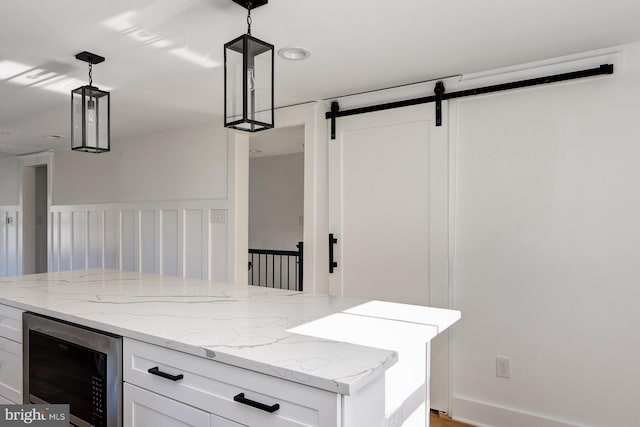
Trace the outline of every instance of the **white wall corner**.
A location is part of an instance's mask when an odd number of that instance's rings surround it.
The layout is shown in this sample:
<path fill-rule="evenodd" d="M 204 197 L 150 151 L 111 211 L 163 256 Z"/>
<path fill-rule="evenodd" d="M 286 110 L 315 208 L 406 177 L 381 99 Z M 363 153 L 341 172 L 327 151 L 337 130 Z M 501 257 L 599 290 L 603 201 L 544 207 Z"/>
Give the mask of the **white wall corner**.
<path fill-rule="evenodd" d="M 229 201 L 230 211 L 228 216 L 230 235 L 228 246 L 228 281 L 240 285 L 246 285 L 248 281 L 248 195 L 249 169 L 249 134 L 233 131 L 228 131 L 229 147 Z"/>
<path fill-rule="evenodd" d="M 305 291 L 317 293 L 328 293 L 328 273 L 326 267 L 328 260 L 326 237 L 328 233 L 328 193 L 326 120 L 323 116 L 327 110 L 326 104 L 319 102 L 312 102 L 288 107 L 280 108 L 275 111 L 275 121 L 277 128 L 281 128 L 304 125 L 305 132 L 304 185 L 304 229 L 303 233 L 304 249 L 304 264 L 303 285 Z"/>
<path fill-rule="evenodd" d="M 22 276 L 24 263 L 23 256 L 23 203 L 23 171 L 25 167 L 47 166 L 47 213 L 50 215 L 53 197 L 53 174 L 54 160 L 53 150 L 49 150 L 41 152 L 19 156 L 18 186 L 19 196 L 19 205 L 18 218 L 16 222 L 17 230 L 17 274 Z M 48 270 L 52 271 L 51 257 L 51 247 L 52 242 L 51 237 L 52 226 L 48 220 L 47 231 Z"/>

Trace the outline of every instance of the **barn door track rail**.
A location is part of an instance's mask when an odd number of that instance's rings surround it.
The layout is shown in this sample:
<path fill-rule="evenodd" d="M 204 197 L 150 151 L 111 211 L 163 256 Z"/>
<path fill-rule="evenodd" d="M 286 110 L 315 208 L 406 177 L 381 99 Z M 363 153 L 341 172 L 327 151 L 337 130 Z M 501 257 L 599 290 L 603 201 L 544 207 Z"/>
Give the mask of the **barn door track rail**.
<path fill-rule="evenodd" d="M 336 140 L 336 118 L 367 113 L 427 103 L 435 102 L 436 106 L 436 126 L 442 126 L 442 101 L 446 100 L 478 95 L 533 86 L 589 77 L 608 74 L 613 74 L 614 70 L 613 64 L 603 64 L 598 67 L 590 69 L 547 76 L 518 81 L 447 93 L 445 93 L 445 87 L 443 82 L 439 81 L 435 84 L 434 91 L 434 95 L 430 96 L 386 103 L 340 111 L 338 102 L 334 100 L 331 104 L 331 110 L 326 113 L 326 119 L 331 121 L 331 139 Z"/>

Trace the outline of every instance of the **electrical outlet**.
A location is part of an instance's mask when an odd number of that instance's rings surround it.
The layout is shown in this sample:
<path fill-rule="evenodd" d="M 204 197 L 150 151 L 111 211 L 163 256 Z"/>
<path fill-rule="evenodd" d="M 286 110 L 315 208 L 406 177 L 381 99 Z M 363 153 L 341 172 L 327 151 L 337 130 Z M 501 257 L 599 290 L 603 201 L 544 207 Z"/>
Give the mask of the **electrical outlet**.
<path fill-rule="evenodd" d="M 9 224 L 13 224 L 14 220 L 13 221 L 13 217 L 10 216 L 6 218 L 6 223 Z"/>
<path fill-rule="evenodd" d="M 226 224 L 227 222 L 227 210 L 225 209 L 214 209 L 212 210 L 211 211 L 211 215 L 210 222 L 213 223 Z"/>
<path fill-rule="evenodd" d="M 506 357 L 500 356 L 496 356 L 496 376 L 498 377 L 510 379 L 511 375 L 510 364 L 510 359 Z"/>

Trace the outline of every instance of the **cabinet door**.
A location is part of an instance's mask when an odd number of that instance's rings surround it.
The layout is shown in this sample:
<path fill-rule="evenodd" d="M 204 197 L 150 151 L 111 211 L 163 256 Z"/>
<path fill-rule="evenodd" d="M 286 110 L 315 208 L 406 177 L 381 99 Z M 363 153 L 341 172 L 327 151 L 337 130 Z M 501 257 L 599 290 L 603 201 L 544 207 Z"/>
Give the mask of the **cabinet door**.
<path fill-rule="evenodd" d="M 23 372 L 22 359 L 22 344 L 4 338 L 0 338 L 0 396 L 17 403 L 22 403 Z"/>
<path fill-rule="evenodd" d="M 153 426 L 172 427 L 210 427 L 210 414 L 200 410 L 165 397 L 148 391 L 126 383 L 124 385 L 124 411 L 123 415 L 124 427 L 149 427 Z M 226 427 L 223 423 L 220 427 Z"/>
<path fill-rule="evenodd" d="M 22 342 L 22 316 L 23 310 L 18 309 L 0 304 L 0 336 L 17 342 Z"/>
<path fill-rule="evenodd" d="M 210 418 L 210 427 L 244 427 L 244 425 L 239 424 L 224 418 L 218 416 L 211 413 Z"/>
<path fill-rule="evenodd" d="M 1 396 L 0 397 L 0 405 L 11 405 L 16 404 L 16 403 L 9 400 Z"/>

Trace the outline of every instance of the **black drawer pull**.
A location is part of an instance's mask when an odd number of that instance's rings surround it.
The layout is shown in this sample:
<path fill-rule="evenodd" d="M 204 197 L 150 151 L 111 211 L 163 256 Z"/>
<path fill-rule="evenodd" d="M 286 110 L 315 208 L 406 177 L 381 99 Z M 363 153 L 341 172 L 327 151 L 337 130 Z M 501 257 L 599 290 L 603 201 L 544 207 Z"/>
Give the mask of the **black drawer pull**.
<path fill-rule="evenodd" d="M 149 369 L 148 368 L 148 373 L 155 375 L 174 381 L 178 381 L 183 379 L 184 375 L 183 374 L 173 375 L 163 372 L 159 370 L 159 367 L 154 367 Z"/>
<path fill-rule="evenodd" d="M 280 409 L 280 405 L 277 403 L 270 406 L 245 398 L 244 393 L 240 393 L 234 397 L 234 401 L 256 408 L 267 412 L 272 413 Z"/>

